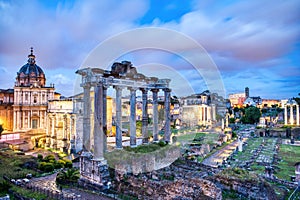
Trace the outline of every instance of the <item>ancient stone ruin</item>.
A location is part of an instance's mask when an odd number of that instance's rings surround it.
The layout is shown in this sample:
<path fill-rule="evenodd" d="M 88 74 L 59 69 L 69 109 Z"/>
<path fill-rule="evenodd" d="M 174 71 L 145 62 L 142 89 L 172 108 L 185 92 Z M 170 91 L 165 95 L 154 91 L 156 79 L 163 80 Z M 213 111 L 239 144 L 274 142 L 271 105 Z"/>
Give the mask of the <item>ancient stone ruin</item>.
<path fill-rule="evenodd" d="M 82 76 L 81 88 L 83 86 L 83 99 L 84 103 L 83 122 L 83 151 L 80 160 L 80 172 L 81 176 L 80 181 L 82 184 L 86 184 L 102 186 L 108 182 L 109 176 L 107 162 L 104 158 L 104 149 L 106 149 L 106 138 L 107 116 L 106 110 L 107 100 L 107 89 L 111 86 L 115 89 L 116 93 L 116 149 L 122 149 L 122 128 L 121 113 L 122 107 L 121 102 L 122 94 L 122 90 L 126 88 L 130 90 L 130 147 L 136 147 L 136 90 L 142 90 L 142 127 L 143 143 L 149 143 L 148 131 L 147 96 L 149 89 L 153 95 L 153 142 L 158 141 L 158 91 L 163 89 L 165 98 L 164 105 L 165 113 L 164 136 L 163 140 L 169 144 L 171 135 L 170 120 L 170 96 L 169 79 L 159 79 L 155 77 L 148 77 L 137 72 L 136 68 L 128 61 L 124 61 L 120 63 L 117 62 L 113 64 L 110 71 L 97 68 L 87 68 L 79 69 L 76 73 Z M 91 108 L 90 93 L 92 86 L 94 90 L 94 123 L 91 122 Z M 94 124 L 93 130 L 94 138 L 94 148 L 92 153 L 91 136 L 91 124 Z"/>

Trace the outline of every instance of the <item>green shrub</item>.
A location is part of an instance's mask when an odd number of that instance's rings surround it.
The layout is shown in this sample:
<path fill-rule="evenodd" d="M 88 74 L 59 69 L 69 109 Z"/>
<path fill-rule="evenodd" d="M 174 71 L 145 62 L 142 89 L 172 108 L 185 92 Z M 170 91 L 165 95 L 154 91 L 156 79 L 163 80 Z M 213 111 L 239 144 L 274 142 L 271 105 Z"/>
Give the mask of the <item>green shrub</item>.
<path fill-rule="evenodd" d="M 50 163 L 46 163 L 44 166 L 44 170 L 42 171 L 48 172 L 52 172 L 54 169 L 54 164 Z"/>
<path fill-rule="evenodd" d="M 162 147 L 166 146 L 166 143 L 163 141 L 161 139 L 158 143 L 159 146 Z"/>
<path fill-rule="evenodd" d="M 237 134 L 234 130 L 232 133 L 232 138 L 236 138 L 237 136 Z"/>
<path fill-rule="evenodd" d="M 61 184 L 76 183 L 77 181 L 80 177 L 80 175 L 79 170 L 78 170 L 74 168 L 71 168 L 65 171 L 61 171 L 57 174 L 56 181 L 56 182 Z"/>
<path fill-rule="evenodd" d="M 43 172 L 44 170 L 44 166 L 48 163 L 44 162 L 40 162 L 38 165 L 38 169 L 42 170 Z"/>
<path fill-rule="evenodd" d="M 11 186 L 9 182 L 5 180 L 2 180 L 0 183 L 0 193 L 7 192 L 8 190 Z"/>
<path fill-rule="evenodd" d="M 63 160 L 58 160 L 54 165 L 55 169 L 65 168 L 63 167 L 65 167 L 65 161 Z"/>
<path fill-rule="evenodd" d="M 39 161 L 42 161 L 43 159 L 43 155 L 42 154 L 38 154 L 37 157 Z"/>
<path fill-rule="evenodd" d="M 48 155 L 43 159 L 43 161 L 48 162 L 52 161 L 50 160 L 55 161 L 55 156 L 52 154 Z"/>
<path fill-rule="evenodd" d="M 72 161 L 68 159 L 63 159 L 63 160 L 65 163 L 64 167 L 65 165 L 65 168 L 72 168 Z"/>
<path fill-rule="evenodd" d="M 45 172 L 52 172 L 54 169 L 54 164 L 53 163 L 41 162 L 40 161 L 38 168 L 39 169 Z"/>

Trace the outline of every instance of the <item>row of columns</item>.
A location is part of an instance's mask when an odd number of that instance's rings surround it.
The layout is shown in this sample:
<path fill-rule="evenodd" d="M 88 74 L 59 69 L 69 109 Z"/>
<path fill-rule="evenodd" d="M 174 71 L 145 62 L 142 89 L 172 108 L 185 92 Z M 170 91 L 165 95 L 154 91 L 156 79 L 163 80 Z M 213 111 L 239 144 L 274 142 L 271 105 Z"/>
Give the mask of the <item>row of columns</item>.
<path fill-rule="evenodd" d="M 288 125 L 288 107 L 290 107 L 290 117 L 289 124 L 293 125 L 294 123 L 294 114 L 293 107 L 294 105 L 292 105 L 286 104 L 284 107 L 284 115 L 285 125 Z M 296 125 L 299 126 L 299 105 L 295 105 L 296 106 Z"/>
<path fill-rule="evenodd" d="M 36 94 L 37 100 L 36 104 L 46 104 L 48 99 L 54 99 L 53 92 L 48 90 L 43 90 L 45 91 L 34 93 L 36 92 L 28 91 L 21 91 L 17 90 L 19 91 L 15 91 L 14 98 L 14 102 L 16 102 L 16 104 L 27 105 L 32 105 L 34 102 L 34 97 Z"/>
<path fill-rule="evenodd" d="M 33 110 L 25 110 L 19 111 L 21 110 L 16 110 L 13 115 L 14 125 L 14 130 L 24 130 L 31 129 L 32 127 L 32 122 Z M 38 121 L 37 128 L 44 128 L 46 123 L 47 114 L 45 110 L 39 110 L 34 112 L 38 112 L 38 116 L 39 120 Z M 26 125 L 25 119 L 27 119 L 27 123 Z"/>
<path fill-rule="evenodd" d="M 107 116 L 106 112 L 107 100 L 107 87 L 101 81 L 96 85 L 87 82 L 82 85 L 84 92 L 83 101 L 84 99 L 83 126 L 83 150 L 87 152 L 89 151 L 91 146 L 90 141 L 91 129 L 90 125 L 91 123 L 90 119 L 91 111 L 90 90 L 93 85 L 94 88 L 95 101 L 94 102 L 95 106 L 94 121 L 95 119 L 94 128 L 94 159 L 103 160 L 103 153 L 106 148 L 106 136 Z M 122 149 L 122 90 L 125 87 L 119 86 L 114 86 L 116 93 L 116 131 L 116 149 Z M 130 93 L 130 147 L 136 147 L 136 92 L 138 88 L 129 87 Z M 165 97 L 164 105 L 165 111 L 164 139 L 166 142 L 170 142 L 171 131 L 170 124 L 171 119 L 170 110 L 170 94 L 171 90 L 168 88 L 163 89 Z M 148 143 L 148 124 L 147 101 L 148 88 L 139 88 L 142 92 L 142 127 L 143 143 Z M 154 142 L 158 141 L 158 93 L 159 89 L 151 89 L 153 96 L 153 140 Z"/>
<path fill-rule="evenodd" d="M 130 93 L 130 118 L 129 116 L 130 122 L 130 147 L 136 147 L 136 91 L 138 88 L 129 87 Z M 116 91 L 116 148 L 121 150 L 122 146 L 122 124 L 121 120 L 122 114 L 121 110 L 122 108 L 121 101 L 122 95 L 122 91 L 123 87 L 117 86 L 115 87 Z M 143 143 L 148 143 L 148 137 L 149 139 L 148 130 L 148 115 L 147 111 L 148 111 L 147 101 L 148 89 L 146 88 L 139 88 L 142 92 L 142 131 Z M 164 89 L 165 97 L 165 105 L 164 103 L 165 111 L 164 139 L 166 142 L 170 142 L 171 129 L 170 128 L 170 122 L 171 118 L 170 113 L 170 94 L 171 90 L 167 88 Z M 153 141 L 156 142 L 158 141 L 158 93 L 159 89 L 151 89 L 153 96 Z"/>

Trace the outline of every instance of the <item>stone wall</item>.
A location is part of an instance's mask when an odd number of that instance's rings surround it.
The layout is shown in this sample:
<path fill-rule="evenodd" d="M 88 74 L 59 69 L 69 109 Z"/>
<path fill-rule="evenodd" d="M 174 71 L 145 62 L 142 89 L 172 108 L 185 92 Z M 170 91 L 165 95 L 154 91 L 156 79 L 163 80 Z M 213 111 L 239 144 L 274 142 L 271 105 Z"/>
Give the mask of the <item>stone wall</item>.
<path fill-rule="evenodd" d="M 277 198 L 275 193 L 271 186 L 266 182 L 262 180 L 250 181 L 244 181 L 240 179 L 236 179 L 232 177 L 225 177 L 216 175 L 216 176 L 210 178 L 217 186 L 217 187 L 222 189 L 223 190 L 233 190 L 247 198 L 251 199 L 264 200 L 276 200 Z"/>
<path fill-rule="evenodd" d="M 118 192 L 124 194 L 142 199 L 148 200 L 153 199 L 157 200 L 168 199 L 218 199 L 222 199 L 222 194 L 221 189 L 217 188 L 212 182 L 202 179 L 181 179 L 172 181 L 168 180 L 158 181 L 146 179 L 144 177 L 138 178 L 130 175 L 127 179 L 117 183 L 117 188 Z"/>
<path fill-rule="evenodd" d="M 79 184 L 82 185 L 89 185 L 87 184 L 99 186 L 97 187 L 100 188 L 107 183 L 110 179 L 110 177 L 106 160 L 102 160 L 100 161 L 91 159 L 90 157 L 81 156 L 80 159 L 80 177 Z"/>
<path fill-rule="evenodd" d="M 126 174 L 130 173 L 137 174 L 146 172 L 150 172 L 156 170 L 166 167 L 173 163 L 175 160 L 181 156 L 180 147 L 173 145 L 174 146 L 168 145 L 156 151 L 148 153 L 135 153 L 123 151 L 116 152 L 116 154 L 110 154 L 110 157 L 106 158 L 110 167 L 115 169 L 119 174 Z"/>
<path fill-rule="evenodd" d="M 270 129 L 269 134 L 269 136 L 274 137 L 287 137 L 286 131 L 287 130 L 283 128 L 281 129 Z M 300 139 L 300 128 L 296 127 L 298 128 L 292 128 L 291 131 L 291 136 L 292 134 L 295 139 Z M 262 135 L 260 134 L 261 132 L 263 136 L 267 136 L 266 133 L 266 129 L 257 129 L 256 131 L 256 135 L 258 136 Z"/>

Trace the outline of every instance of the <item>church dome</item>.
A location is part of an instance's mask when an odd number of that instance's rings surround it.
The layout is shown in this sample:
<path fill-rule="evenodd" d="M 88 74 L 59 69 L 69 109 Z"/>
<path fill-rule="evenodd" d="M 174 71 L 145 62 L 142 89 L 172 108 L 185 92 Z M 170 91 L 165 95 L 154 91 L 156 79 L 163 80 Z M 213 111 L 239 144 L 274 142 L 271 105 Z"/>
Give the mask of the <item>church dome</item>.
<path fill-rule="evenodd" d="M 46 83 L 45 75 L 41 67 L 37 66 L 35 60 L 35 56 L 33 53 L 33 48 L 31 48 L 31 53 L 32 54 L 28 55 L 28 63 L 22 66 L 17 74 L 16 82 L 16 86 L 25 87 L 33 86 L 34 87 L 44 87 Z"/>

